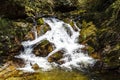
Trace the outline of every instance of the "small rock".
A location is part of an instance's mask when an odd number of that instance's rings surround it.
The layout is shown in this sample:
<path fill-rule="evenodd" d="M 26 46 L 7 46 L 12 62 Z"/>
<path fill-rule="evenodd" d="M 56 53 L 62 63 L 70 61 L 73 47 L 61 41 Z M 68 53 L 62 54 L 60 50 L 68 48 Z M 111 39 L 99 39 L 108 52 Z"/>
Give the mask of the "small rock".
<path fill-rule="evenodd" d="M 36 64 L 32 65 L 32 67 L 34 70 L 38 70 L 39 68 L 40 67 Z"/>

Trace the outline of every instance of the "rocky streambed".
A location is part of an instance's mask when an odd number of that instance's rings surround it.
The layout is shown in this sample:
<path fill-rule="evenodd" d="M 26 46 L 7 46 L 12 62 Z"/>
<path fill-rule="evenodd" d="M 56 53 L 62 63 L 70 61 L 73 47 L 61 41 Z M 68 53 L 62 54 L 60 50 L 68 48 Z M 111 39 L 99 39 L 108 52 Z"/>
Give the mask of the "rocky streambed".
<path fill-rule="evenodd" d="M 8 0 L 4 1 L 1 1 L 0 4 L 0 55 L 0 59 L 2 68 L 1 69 L 0 75 L 3 80 L 8 78 L 8 80 L 12 77 L 14 78 L 10 80 L 16 79 L 12 76 L 14 75 L 16 78 L 16 73 L 18 76 L 22 76 L 22 78 L 19 77 L 19 78 L 15 80 L 21 79 L 19 80 L 26 78 L 22 75 L 27 74 L 24 76 L 32 76 L 32 75 L 28 73 L 28 74 L 16 70 L 16 67 L 23 66 L 24 62 L 20 60 L 13 57 L 20 54 L 20 52 L 18 52 L 23 50 L 23 46 L 21 45 L 21 41 L 32 40 L 36 37 L 33 36 L 34 34 L 31 30 L 33 26 L 33 21 L 30 17 L 34 18 L 36 20 L 37 24 L 37 28 L 39 35 L 46 33 L 49 29 L 48 25 L 44 25 L 43 21 L 40 17 L 56 17 L 73 26 L 74 25 L 75 21 L 77 26 L 81 29 L 79 38 L 79 43 L 85 45 L 85 49 L 84 47 L 83 50 L 85 53 L 87 51 L 90 56 L 98 60 L 94 66 L 89 74 L 100 74 L 95 76 L 91 75 L 94 79 L 95 80 L 107 80 L 105 79 L 112 80 L 119 80 L 119 78 L 117 74 L 119 75 L 120 71 L 120 35 L 119 14 L 120 10 L 119 9 L 120 1 L 118 0 L 108 0 L 110 1 L 102 0 L 92 0 L 88 1 L 84 0 L 78 0 L 74 1 L 70 0 L 57 0 L 59 1 L 52 0 L 48 0 L 44 1 L 40 0 L 31 1 L 27 0 L 22 1 L 20 0 Z M 54 49 L 52 47 L 52 44 L 49 43 L 49 41 L 44 40 L 41 44 L 37 45 L 33 51 L 34 52 L 36 56 L 45 56 Z M 60 55 L 64 53 L 62 51 L 58 51 L 56 54 L 49 57 L 49 62 L 53 62 L 55 61 L 60 64 L 64 63 L 63 62 L 58 60 L 64 56 Z M 11 67 L 3 67 L 3 65 L 8 66 L 9 63 L 12 64 Z M 108 78 L 110 74 L 112 77 Z M 40 74 L 38 73 L 37 77 Z M 66 75 L 68 74 L 66 71 Z M 74 30 L 76 30 L 74 27 Z M 75 75 L 77 75 L 76 72 Z M 7 65 L 5 64 L 8 63 Z M 9 73 L 8 75 L 6 74 Z"/>

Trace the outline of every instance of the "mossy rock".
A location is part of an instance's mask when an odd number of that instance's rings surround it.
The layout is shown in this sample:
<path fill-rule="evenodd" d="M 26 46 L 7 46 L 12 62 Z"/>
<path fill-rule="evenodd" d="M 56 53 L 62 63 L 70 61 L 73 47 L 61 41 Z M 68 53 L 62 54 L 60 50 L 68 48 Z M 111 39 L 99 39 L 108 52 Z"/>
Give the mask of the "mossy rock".
<path fill-rule="evenodd" d="M 39 25 L 43 25 L 44 24 L 44 20 L 41 18 L 40 17 L 37 21 L 38 26 Z"/>
<path fill-rule="evenodd" d="M 76 31 L 78 31 L 77 27 L 76 29 L 76 25 L 75 21 L 69 18 L 65 18 L 64 21 L 64 22 L 68 24 Z M 69 32 L 69 28 L 68 31 L 66 32 Z M 66 27 L 65 26 L 65 28 L 66 28 Z"/>
<path fill-rule="evenodd" d="M 96 27 L 92 22 L 88 22 L 88 23 L 85 21 L 83 21 L 82 24 L 82 28 L 80 32 L 80 41 L 82 42 L 88 40 L 92 37 L 95 37 L 96 35 L 97 28 Z"/>
<path fill-rule="evenodd" d="M 61 63 L 59 61 L 62 57 L 63 59 L 63 52 L 61 51 L 59 51 L 55 53 L 48 58 L 49 63 L 50 62 L 52 62 Z"/>
<path fill-rule="evenodd" d="M 36 56 L 40 56 L 45 57 L 51 52 L 53 51 L 53 46 L 49 41 L 45 40 L 44 39 L 41 43 L 34 48 L 33 52 Z"/>
<path fill-rule="evenodd" d="M 0 42 L 0 50 L 1 54 L 0 55 L 2 56 L 6 56 L 6 57 L 14 55 L 20 52 L 18 51 L 21 50 L 22 47 L 19 47 L 22 45 L 20 44 L 23 39 L 23 38 L 30 28 L 31 27 L 27 25 L 30 23 L 25 22 L 27 23 L 25 23 L 21 21 L 22 22 L 18 21 L 18 22 L 13 20 L 13 21 L 9 19 L 4 18 L 0 18 L 0 39 L 1 37 Z M 20 23 L 20 25 L 17 25 L 17 23 Z M 25 26 L 26 25 L 28 26 Z"/>
<path fill-rule="evenodd" d="M 34 40 L 35 38 L 35 32 L 37 32 L 37 35 L 38 37 L 45 34 L 46 32 L 50 30 L 50 28 L 46 23 L 45 25 L 43 19 L 38 20 L 38 23 L 36 24 L 39 24 L 35 26 L 35 30 L 33 27 L 32 30 L 28 32 L 24 39 L 25 40 Z"/>
<path fill-rule="evenodd" d="M 38 19 L 38 25 L 36 27 L 38 37 L 39 36 L 40 36 L 46 33 L 47 31 L 51 30 L 49 26 L 46 24 L 44 22 L 42 18 Z"/>

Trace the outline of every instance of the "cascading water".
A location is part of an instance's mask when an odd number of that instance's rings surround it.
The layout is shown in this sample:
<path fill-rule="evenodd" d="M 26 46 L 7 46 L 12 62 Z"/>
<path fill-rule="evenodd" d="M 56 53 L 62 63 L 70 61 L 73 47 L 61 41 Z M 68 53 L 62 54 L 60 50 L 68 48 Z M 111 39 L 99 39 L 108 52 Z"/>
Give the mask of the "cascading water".
<path fill-rule="evenodd" d="M 36 35 L 35 33 L 36 37 L 34 40 L 30 41 L 31 40 L 22 42 L 22 44 L 24 47 L 24 51 L 18 56 L 16 57 L 21 58 L 25 61 L 25 65 L 26 64 L 23 68 L 18 68 L 21 70 L 25 71 L 34 72 L 34 69 L 32 69 L 32 65 L 37 64 L 41 69 L 45 71 L 48 70 L 52 69 L 53 66 L 58 66 L 62 68 L 67 68 L 71 70 L 73 69 L 71 68 L 74 68 L 81 69 L 84 64 L 84 67 L 90 64 L 93 64 L 94 60 L 86 54 L 82 52 L 81 48 L 85 47 L 84 46 L 79 44 L 78 41 L 79 33 L 80 29 L 75 26 L 77 30 L 76 32 L 69 24 L 65 23 L 64 22 L 54 18 L 43 18 L 44 22 L 49 25 L 49 27 L 52 29 L 48 31 L 43 35 L 41 36 L 37 36 L 37 33 Z M 35 56 L 33 52 L 34 45 L 36 45 L 40 44 L 42 40 L 47 40 L 54 45 L 54 50 L 50 53 L 49 54 L 49 55 L 45 57 Z M 54 62 L 50 63 L 49 61 L 48 63 L 48 58 L 55 53 L 61 50 L 64 50 L 63 58 L 61 60 L 65 61 L 64 62 L 63 64 L 58 64 Z M 36 31 L 35 32 L 36 34 Z"/>

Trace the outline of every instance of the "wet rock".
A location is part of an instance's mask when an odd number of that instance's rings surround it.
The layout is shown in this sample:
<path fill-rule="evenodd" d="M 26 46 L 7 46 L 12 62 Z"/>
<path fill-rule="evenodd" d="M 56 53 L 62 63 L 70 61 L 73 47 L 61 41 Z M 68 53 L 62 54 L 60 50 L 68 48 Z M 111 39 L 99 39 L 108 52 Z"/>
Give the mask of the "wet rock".
<path fill-rule="evenodd" d="M 65 17 L 64 22 L 70 24 L 72 28 L 76 31 L 78 31 L 77 27 L 76 29 L 76 24 L 75 23 L 72 19 L 68 18 L 66 18 Z"/>
<path fill-rule="evenodd" d="M 26 41 L 29 40 L 34 40 L 35 38 L 35 33 L 31 31 L 30 32 L 29 31 L 27 35 L 26 35 L 24 40 Z"/>
<path fill-rule="evenodd" d="M 38 24 L 37 29 L 38 36 L 44 35 L 46 32 L 50 30 L 50 27 L 46 24 L 44 25 L 39 26 Z"/>
<path fill-rule="evenodd" d="M 19 51 L 22 51 L 24 49 L 22 45 L 20 44 L 21 45 L 16 45 L 9 50 L 8 53 L 10 54 L 9 57 L 11 56 L 11 57 L 19 54 Z"/>
<path fill-rule="evenodd" d="M 43 40 L 39 45 L 35 46 L 35 47 L 33 51 L 33 52 L 36 56 L 40 56 L 45 57 L 51 52 L 53 51 L 53 46 L 49 41 L 45 40 Z"/>
<path fill-rule="evenodd" d="M 39 68 L 40 67 L 36 64 L 32 65 L 32 67 L 34 70 L 38 70 Z"/>
<path fill-rule="evenodd" d="M 51 62 L 55 62 L 59 64 L 61 64 L 65 62 L 60 60 L 62 57 L 63 59 L 63 52 L 61 51 L 59 51 L 55 53 L 48 58 L 48 61 Z"/>
<path fill-rule="evenodd" d="M 19 71 L 17 68 L 20 66 L 18 64 L 20 63 L 17 64 L 11 61 L 9 61 L 6 63 L 1 67 L 0 68 L 0 80 L 22 80 L 26 78 L 23 78 L 29 75 L 32 75 L 32 73 L 26 73 L 22 71 Z"/>
<path fill-rule="evenodd" d="M 25 65 L 25 64 L 24 60 L 19 58 L 13 57 L 12 59 L 8 59 L 8 62 L 10 60 L 12 60 L 14 65 L 17 67 L 24 67 Z M 7 61 L 6 61 L 6 62 L 7 62 Z"/>
<path fill-rule="evenodd" d="M 18 70 L 17 72 L 16 67 L 12 62 L 8 62 L 5 64 L 4 65 L 1 69 L 0 74 L 0 80 L 2 78 L 3 79 L 7 78 L 11 76 L 14 76 L 18 74 Z"/>
<path fill-rule="evenodd" d="M 24 40 L 26 41 L 29 40 L 34 40 L 35 39 L 35 35 L 37 31 L 37 36 L 40 36 L 44 34 L 51 29 L 50 28 L 47 24 L 42 24 L 45 22 L 41 22 L 41 19 L 40 21 L 39 19 L 38 24 L 39 25 L 35 26 L 35 31 L 33 27 L 32 30 L 27 33 L 29 34 L 26 35 Z"/>

